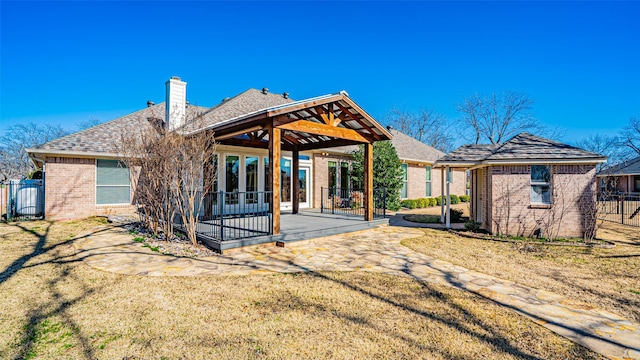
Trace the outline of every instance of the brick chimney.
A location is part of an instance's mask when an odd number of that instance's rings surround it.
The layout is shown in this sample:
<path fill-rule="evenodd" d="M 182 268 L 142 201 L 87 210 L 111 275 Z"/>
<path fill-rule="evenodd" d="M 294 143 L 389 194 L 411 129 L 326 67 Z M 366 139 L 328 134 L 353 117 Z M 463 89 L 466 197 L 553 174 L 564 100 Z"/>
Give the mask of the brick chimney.
<path fill-rule="evenodd" d="M 165 83 L 166 87 L 166 112 L 165 119 L 166 129 L 173 130 L 185 124 L 186 108 L 186 82 L 181 81 L 180 77 L 173 76 Z"/>

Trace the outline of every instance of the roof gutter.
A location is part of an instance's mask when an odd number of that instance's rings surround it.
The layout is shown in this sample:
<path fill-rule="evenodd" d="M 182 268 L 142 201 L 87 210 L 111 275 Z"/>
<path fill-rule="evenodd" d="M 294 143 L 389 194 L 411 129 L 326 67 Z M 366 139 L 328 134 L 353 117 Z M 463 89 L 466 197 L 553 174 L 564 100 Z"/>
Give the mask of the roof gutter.
<path fill-rule="evenodd" d="M 49 155 L 55 155 L 78 156 L 84 157 L 107 158 L 118 158 L 123 155 L 115 153 L 97 152 L 82 152 L 78 151 L 56 150 L 48 150 L 40 149 L 28 148 L 24 150 L 32 157 L 32 154 Z M 36 158 L 35 156 L 32 158 Z"/>

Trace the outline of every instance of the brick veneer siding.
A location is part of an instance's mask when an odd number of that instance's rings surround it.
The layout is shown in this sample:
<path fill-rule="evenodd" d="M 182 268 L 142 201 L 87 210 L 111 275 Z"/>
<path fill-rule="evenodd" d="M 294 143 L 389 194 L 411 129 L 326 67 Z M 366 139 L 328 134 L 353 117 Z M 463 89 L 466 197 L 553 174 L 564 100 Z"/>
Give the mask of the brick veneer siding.
<path fill-rule="evenodd" d="M 339 172 L 341 171 L 340 164 L 342 162 L 347 162 L 351 164 L 354 159 L 350 156 L 342 156 L 330 154 L 324 155 L 316 153 L 313 157 L 313 177 L 314 175 L 313 184 L 313 208 L 321 208 L 321 188 L 327 188 L 329 184 L 328 179 L 328 161 L 336 161 L 338 168 L 338 185 L 339 187 L 340 176 Z"/>
<path fill-rule="evenodd" d="M 96 206 L 96 158 L 45 157 L 45 217 L 53 220 L 68 219 L 75 219 L 95 215 L 103 215 L 112 213 L 123 212 L 129 213 L 135 211 L 134 207 L 130 205 L 102 206 Z"/>
<path fill-rule="evenodd" d="M 491 209 L 490 216 L 484 224 L 484 228 L 492 232 L 522 236 L 530 236 L 539 227 L 543 232 L 542 236 L 575 237 L 583 236 L 584 229 L 594 225 L 592 222 L 586 222 L 588 217 L 585 211 L 589 203 L 588 199 L 595 200 L 596 187 L 595 166 L 591 165 L 552 165 L 552 203 L 549 207 L 530 203 L 530 165 L 511 165 L 509 166 L 492 166 L 486 169 L 487 173 L 486 177 L 487 207 Z"/>
<path fill-rule="evenodd" d="M 426 198 L 426 165 L 408 164 L 408 187 L 407 191 L 408 199 Z M 450 185 L 450 194 L 461 195 L 465 195 L 466 187 L 466 177 L 464 169 L 453 169 L 453 181 Z M 441 172 L 440 168 L 432 168 L 431 173 L 432 184 L 431 185 L 431 197 L 436 197 L 441 195 L 441 186 L 442 182 L 441 177 Z M 444 177 L 446 178 L 446 171 Z M 445 195 L 446 193 L 446 186 L 445 188 Z"/>

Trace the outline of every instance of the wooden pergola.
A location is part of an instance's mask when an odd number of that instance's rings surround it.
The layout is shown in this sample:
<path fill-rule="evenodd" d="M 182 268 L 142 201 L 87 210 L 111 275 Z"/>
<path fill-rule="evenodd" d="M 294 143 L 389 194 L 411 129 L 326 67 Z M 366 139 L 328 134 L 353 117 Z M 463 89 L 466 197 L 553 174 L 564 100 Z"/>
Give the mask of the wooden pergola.
<path fill-rule="evenodd" d="M 269 185 L 273 192 L 270 208 L 273 220 L 273 235 L 280 234 L 281 172 L 281 150 L 292 151 L 292 171 L 293 193 L 298 194 L 299 152 L 340 146 L 365 144 L 364 179 L 364 193 L 365 221 L 373 221 L 373 143 L 377 141 L 390 140 L 393 136 L 343 92 L 339 93 L 317 97 L 261 110 L 215 124 L 205 129 L 214 131 L 216 141 L 220 144 L 256 148 L 269 149 Z M 299 196 L 292 196 L 292 213 L 299 213 Z"/>

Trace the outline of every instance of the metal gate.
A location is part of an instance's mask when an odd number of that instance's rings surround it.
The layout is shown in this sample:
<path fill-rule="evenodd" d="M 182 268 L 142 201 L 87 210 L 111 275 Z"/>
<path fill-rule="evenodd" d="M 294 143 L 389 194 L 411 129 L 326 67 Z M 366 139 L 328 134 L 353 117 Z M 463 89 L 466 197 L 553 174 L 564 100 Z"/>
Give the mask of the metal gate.
<path fill-rule="evenodd" d="M 45 201 L 44 180 L 10 180 L 0 183 L 0 216 L 3 221 L 9 221 L 33 219 L 40 219 L 44 218 L 44 207 Z"/>

